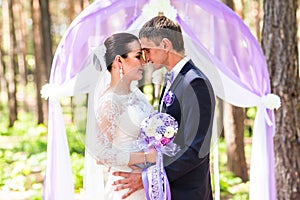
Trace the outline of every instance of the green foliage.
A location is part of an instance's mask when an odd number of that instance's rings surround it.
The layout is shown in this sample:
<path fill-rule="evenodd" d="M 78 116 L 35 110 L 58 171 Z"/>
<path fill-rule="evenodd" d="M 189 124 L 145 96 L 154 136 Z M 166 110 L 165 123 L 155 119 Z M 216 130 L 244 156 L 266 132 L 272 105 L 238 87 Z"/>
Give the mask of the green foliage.
<path fill-rule="evenodd" d="M 73 178 L 75 190 L 75 192 L 80 192 L 80 189 L 83 188 L 83 183 L 84 165 L 84 159 L 82 155 L 80 154 L 74 153 L 72 154 L 71 155 L 72 168 L 73 174 Z"/>
<path fill-rule="evenodd" d="M 226 150 L 226 144 L 224 139 L 219 139 L 218 147 L 219 151 L 219 172 L 220 170 L 219 179 L 220 185 L 221 199 L 244 200 L 249 199 L 248 193 L 249 183 L 250 182 L 244 183 L 243 183 L 241 178 L 237 177 L 234 176 L 232 172 L 227 171 L 227 167 L 226 165 L 227 161 Z M 247 158 L 249 158 L 251 149 L 248 144 L 245 147 L 245 153 Z M 214 176 L 212 173 L 212 182 L 214 186 Z M 212 161 L 213 159 L 213 155 L 211 160 Z"/>
<path fill-rule="evenodd" d="M 27 113 L 21 113 L 20 115 L 12 128 L 7 128 L 8 124 L 7 120 L 0 120 L 0 190 L 23 191 L 31 190 L 32 192 L 30 199 L 41 200 L 44 176 L 46 165 L 47 133 L 47 128 L 44 124 L 36 125 L 32 115 Z M 66 128 L 69 141 L 75 191 L 79 191 L 83 187 L 83 183 L 84 149 L 84 144 L 82 138 L 83 133 L 77 132 L 74 126 L 67 125 Z M 5 116 L 1 115 L 0 119 L 5 119 Z"/>
<path fill-rule="evenodd" d="M 68 125 L 67 127 L 66 125 L 66 129 L 69 146 L 70 154 L 77 153 L 75 154 L 79 154 L 83 156 L 84 156 L 85 146 L 85 142 L 84 144 L 85 138 L 85 133 L 78 130 L 76 126 L 72 125 Z"/>
<path fill-rule="evenodd" d="M 154 88 L 152 84 L 147 84 L 149 85 L 144 85 L 143 88 L 143 92 L 145 95 L 149 103 L 150 101 L 151 105 L 154 99 L 153 94 L 153 92 Z"/>
<path fill-rule="evenodd" d="M 85 140 L 84 136 L 85 132 L 81 132 L 73 125 L 68 125 L 66 128 L 67 133 L 68 137 L 69 148 L 71 156 L 72 171 L 73 175 L 73 179 L 75 190 L 78 194 L 83 187 L 83 183 L 84 163 L 84 156 L 85 146 L 84 142 Z"/>
<path fill-rule="evenodd" d="M 256 111 L 256 107 L 250 107 L 252 108 L 247 108 L 246 112 L 246 116 L 249 120 L 250 119 L 254 120 L 255 119 Z"/>
<path fill-rule="evenodd" d="M 1 159 L 0 166 L 0 186 L 2 190 L 25 191 L 33 188 L 37 188 L 41 191 L 43 179 L 43 174 L 46 164 L 46 134 L 47 128 L 43 125 L 35 125 L 32 114 L 22 113 L 18 117 L 19 119 L 17 120 L 12 128 L 7 128 L 8 122 L 1 120 L 0 125 L 1 128 L 0 133 L 1 140 L 0 159 Z"/>
<path fill-rule="evenodd" d="M 251 137 L 253 132 L 253 129 L 252 129 L 254 121 L 256 114 L 256 109 L 257 111 L 256 107 L 250 107 L 252 108 L 247 108 L 246 111 L 245 129 L 244 133 L 245 137 Z"/>

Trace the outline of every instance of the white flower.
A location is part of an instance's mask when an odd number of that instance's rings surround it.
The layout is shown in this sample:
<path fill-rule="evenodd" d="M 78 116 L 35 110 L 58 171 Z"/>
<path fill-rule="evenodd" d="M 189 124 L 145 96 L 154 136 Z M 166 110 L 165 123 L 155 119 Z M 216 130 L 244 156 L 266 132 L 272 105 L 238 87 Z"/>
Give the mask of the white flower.
<path fill-rule="evenodd" d="M 149 137 L 154 137 L 156 133 L 156 127 L 157 127 L 155 123 L 151 123 L 153 122 L 151 120 L 149 124 L 147 124 L 141 125 L 145 127 L 145 134 Z"/>
<path fill-rule="evenodd" d="M 145 122 L 147 121 L 142 121 L 141 126 L 142 127 L 144 127 L 145 134 L 149 137 L 154 137 L 156 135 L 156 131 L 157 127 L 163 126 L 164 124 L 160 119 L 156 117 L 153 117 L 149 119 L 149 121 Z"/>
<path fill-rule="evenodd" d="M 146 16 L 150 18 L 157 16 L 160 12 L 164 14 L 163 15 L 169 18 L 174 21 L 175 21 L 177 14 L 177 10 L 170 4 L 170 0 L 150 0 L 148 4 L 145 5 L 142 9 L 143 14 Z"/>
<path fill-rule="evenodd" d="M 281 105 L 281 101 L 279 96 L 271 93 L 270 94 L 266 94 L 268 95 L 262 97 L 262 101 L 263 105 L 265 105 L 266 108 L 274 110 L 272 109 L 278 109 Z"/>
<path fill-rule="evenodd" d="M 156 138 L 154 139 L 159 140 L 163 137 L 162 136 L 161 134 L 157 134 L 156 132 L 155 137 Z"/>
<path fill-rule="evenodd" d="M 141 126 L 142 128 L 143 126 L 144 131 L 146 135 L 146 136 L 150 137 L 154 137 L 155 135 L 156 130 L 154 126 L 151 126 L 144 121 L 142 121 Z"/>
<path fill-rule="evenodd" d="M 149 137 L 154 137 L 156 133 L 155 127 L 147 127 L 145 130 L 145 134 Z"/>
<path fill-rule="evenodd" d="M 173 127 L 169 126 L 167 127 L 166 128 L 166 132 L 165 130 L 164 136 L 167 138 L 171 138 L 175 135 L 175 131 Z"/>
<path fill-rule="evenodd" d="M 164 124 L 162 120 L 158 118 L 154 117 L 149 120 L 149 123 L 150 121 L 149 126 L 152 126 L 156 128 L 157 127 L 165 125 Z"/>

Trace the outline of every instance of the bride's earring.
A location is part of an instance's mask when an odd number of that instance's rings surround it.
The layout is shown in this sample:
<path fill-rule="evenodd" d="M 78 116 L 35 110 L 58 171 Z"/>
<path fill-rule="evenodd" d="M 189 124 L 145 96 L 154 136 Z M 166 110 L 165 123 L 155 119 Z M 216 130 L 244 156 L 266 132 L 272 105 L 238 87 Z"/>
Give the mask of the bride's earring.
<path fill-rule="evenodd" d="M 120 75 L 121 82 L 123 79 L 123 67 L 121 66 L 119 71 Z"/>

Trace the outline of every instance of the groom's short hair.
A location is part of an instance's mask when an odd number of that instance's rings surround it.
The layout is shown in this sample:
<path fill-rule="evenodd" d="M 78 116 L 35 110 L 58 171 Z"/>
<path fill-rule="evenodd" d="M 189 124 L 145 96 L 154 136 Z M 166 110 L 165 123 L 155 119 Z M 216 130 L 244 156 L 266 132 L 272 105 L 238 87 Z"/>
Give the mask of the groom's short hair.
<path fill-rule="evenodd" d="M 174 49 L 178 52 L 184 52 L 184 46 L 183 37 L 180 25 L 176 23 L 168 18 L 164 16 L 157 16 L 145 23 L 139 32 L 139 38 L 145 38 L 149 39 L 154 42 L 157 46 L 159 45 L 163 38 L 165 38 L 169 39 L 172 43 Z"/>

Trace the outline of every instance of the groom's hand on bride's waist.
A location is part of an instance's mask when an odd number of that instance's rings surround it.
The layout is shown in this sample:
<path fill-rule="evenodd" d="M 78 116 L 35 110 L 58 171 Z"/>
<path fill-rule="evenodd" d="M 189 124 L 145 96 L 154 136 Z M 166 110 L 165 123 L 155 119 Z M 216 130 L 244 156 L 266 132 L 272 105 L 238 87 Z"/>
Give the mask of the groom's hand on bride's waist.
<path fill-rule="evenodd" d="M 121 191 L 119 190 L 129 189 L 128 192 L 123 195 L 122 198 L 123 199 L 127 198 L 129 196 L 136 191 L 143 189 L 142 176 L 141 172 L 138 172 L 135 171 L 131 172 L 114 172 L 113 175 L 122 177 L 124 177 L 116 181 L 114 181 L 112 185 L 115 186 L 115 191 Z"/>

